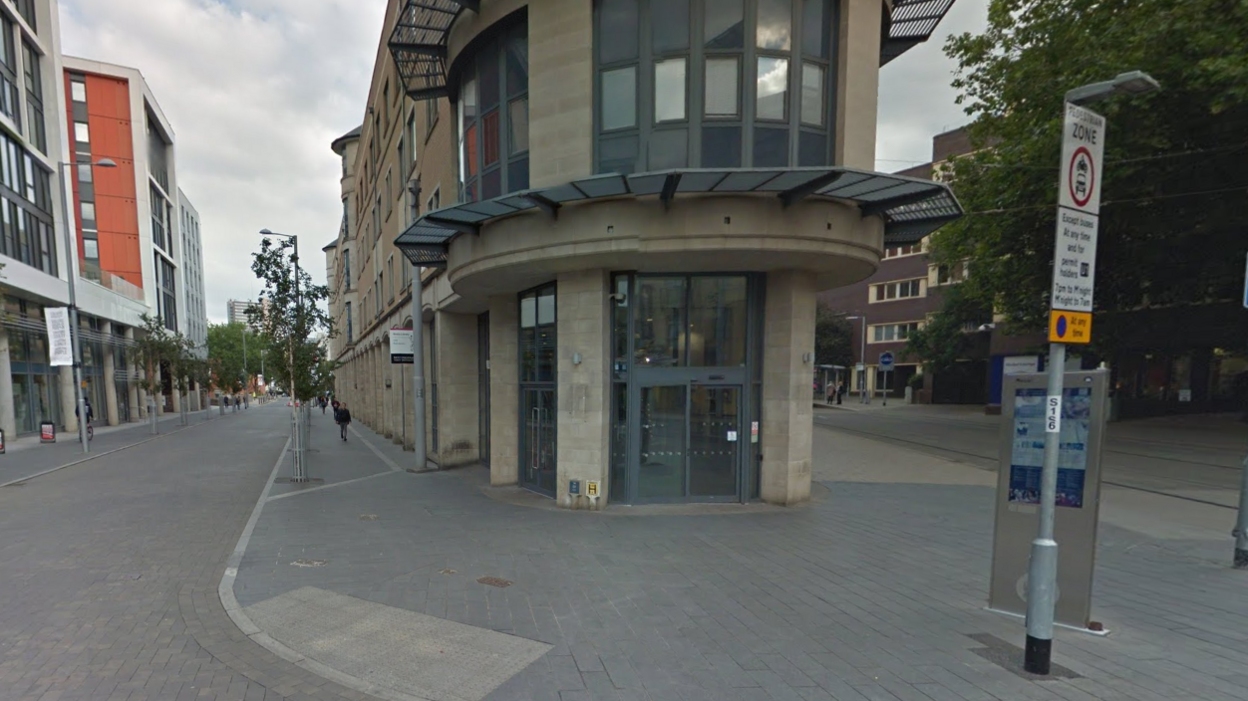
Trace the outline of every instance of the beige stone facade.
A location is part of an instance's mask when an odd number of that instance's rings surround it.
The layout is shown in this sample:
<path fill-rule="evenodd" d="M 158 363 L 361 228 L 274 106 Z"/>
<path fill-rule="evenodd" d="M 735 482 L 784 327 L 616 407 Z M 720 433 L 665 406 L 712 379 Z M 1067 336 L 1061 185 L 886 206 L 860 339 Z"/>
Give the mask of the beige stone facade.
<path fill-rule="evenodd" d="M 798 504 L 810 495 L 815 294 L 872 275 L 903 214 L 926 192 L 906 182 L 872 179 L 882 26 L 890 6 L 874 0 L 826 0 L 827 56 L 800 41 L 807 3 L 794 3 L 793 46 L 754 44 L 757 0 L 745 0 L 741 46 L 731 55 L 745 78 L 786 50 L 789 163 L 769 170 L 748 167 L 777 157 L 761 148 L 774 102 L 762 85 L 739 79 L 744 139 L 742 162 L 714 172 L 658 170 L 645 191 L 645 164 L 666 157 L 643 140 L 667 127 L 657 115 L 666 94 L 655 86 L 660 59 L 648 56 L 648 30 L 641 28 L 637 62 L 615 69 L 596 0 L 481 0 L 478 13 L 449 0 L 432 0 L 455 18 L 443 32 L 417 2 L 390 0 L 362 125 L 332 144 L 343 160 L 343 220 L 338 238 L 324 249 L 334 297 L 336 392 L 360 421 L 411 450 L 415 402 L 424 401 L 428 466 L 442 468 L 484 462 L 493 486 L 521 485 L 547 494 L 565 509 L 601 509 L 620 502 L 712 500 Z M 604 114 L 606 99 L 636 100 L 640 169 L 605 176 L 612 115 Z M 701 70 L 722 57 L 693 37 L 677 60 L 685 71 L 687 108 L 702 110 Z M 423 385 L 416 386 L 412 366 L 390 363 L 390 329 L 408 327 L 423 324 Z M 708 139 L 719 123 L 684 110 L 690 142 Z M 421 269 L 417 311 L 407 252 L 436 264 Z M 395 56 L 404 50 L 406 58 L 435 56 L 415 73 L 401 74 Z M 633 93 L 606 93 L 621 70 L 639 82 Z M 807 143 L 827 143 L 827 155 L 808 165 Z M 826 76 L 826 88 L 799 82 L 800 75 Z M 656 0 L 633 0 L 644 19 Z M 818 132 L 805 120 L 826 114 Z M 702 159 L 718 158 L 704 142 Z M 733 41 L 731 29 L 714 41 Z"/>

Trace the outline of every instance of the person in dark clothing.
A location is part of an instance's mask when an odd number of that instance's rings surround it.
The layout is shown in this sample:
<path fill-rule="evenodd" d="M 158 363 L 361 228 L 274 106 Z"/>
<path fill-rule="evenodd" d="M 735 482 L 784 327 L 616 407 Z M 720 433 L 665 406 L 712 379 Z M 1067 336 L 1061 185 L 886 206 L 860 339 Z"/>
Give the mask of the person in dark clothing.
<path fill-rule="evenodd" d="M 340 427 L 341 437 L 343 441 L 347 441 L 347 434 L 349 425 L 351 421 L 351 415 L 345 403 L 340 403 L 335 412 L 334 418 Z"/>
<path fill-rule="evenodd" d="M 843 381 L 838 383 L 836 390 L 836 404 L 841 405 L 845 392 L 845 385 Z"/>

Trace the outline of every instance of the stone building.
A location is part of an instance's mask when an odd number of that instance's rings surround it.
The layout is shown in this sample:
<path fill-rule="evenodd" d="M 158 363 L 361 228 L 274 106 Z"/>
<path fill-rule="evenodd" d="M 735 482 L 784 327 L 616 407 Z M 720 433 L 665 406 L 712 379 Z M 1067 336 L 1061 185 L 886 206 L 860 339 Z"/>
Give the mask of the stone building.
<path fill-rule="evenodd" d="M 332 143 L 342 160 L 343 221 L 338 239 L 324 248 L 334 294 L 336 391 L 361 421 L 399 442 L 412 444 L 414 388 L 411 367 L 390 364 L 390 329 L 423 323 L 426 433 L 430 461 L 443 468 L 481 461 L 495 485 L 519 484 L 571 508 L 602 508 L 608 504 L 703 501 L 797 503 L 810 497 L 815 294 L 862 280 L 876 271 L 886 244 L 913 243 L 961 213 L 957 202 L 941 182 L 874 172 L 878 74 L 883 64 L 931 34 L 952 0 L 390 0 L 362 125 Z"/>

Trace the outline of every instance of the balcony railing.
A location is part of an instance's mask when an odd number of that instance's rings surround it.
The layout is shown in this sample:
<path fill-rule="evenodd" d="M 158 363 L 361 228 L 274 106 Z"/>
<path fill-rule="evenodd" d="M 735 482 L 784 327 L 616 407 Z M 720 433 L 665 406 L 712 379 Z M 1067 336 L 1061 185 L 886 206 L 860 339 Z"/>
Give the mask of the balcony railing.
<path fill-rule="evenodd" d="M 141 302 L 145 300 L 143 290 L 139 287 L 121 277 L 101 269 L 97 263 L 80 258 L 80 273 L 82 278 L 93 282 L 103 287 L 135 301 Z"/>

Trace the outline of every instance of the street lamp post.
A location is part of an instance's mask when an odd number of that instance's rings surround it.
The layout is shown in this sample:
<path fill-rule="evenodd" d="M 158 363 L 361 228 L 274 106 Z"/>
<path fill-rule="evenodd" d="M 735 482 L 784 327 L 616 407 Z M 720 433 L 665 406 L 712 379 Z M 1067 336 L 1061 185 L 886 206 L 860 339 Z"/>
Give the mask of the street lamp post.
<path fill-rule="evenodd" d="M 70 328 L 76 398 L 76 412 L 78 431 L 83 453 L 89 453 L 89 444 L 86 428 L 87 416 L 82 388 L 82 367 L 81 344 L 76 299 L 75 277 L 77 273 L 74 263 L 77 259 L 76 251 L 70 231 L 70 222 L 69 197 L 73 187 L 66 185 L 66 167 L 79 164 L 67 162 L 58 162 L 58 171 L 62 190 L 61 195 L 63 214 L 63 232 L 69 300 Z M 116 163 L 110 159 L 104 158 L 98 161 L 81 165 L 109 168 L 116 167 Z"/>
<path fill-rule="evenodd" d="M 867 318 L 865 313 L 858 315 L 845 317 L 848 320 L 861 320 L 862 324 L 861 352 L 859 365 L 862 367 L 859 373 L 860 397 L 860 403 L 866 404 L 870 401 L 867 393 L 866 360 L 867 324 Z"/>
<path fill-rule="evenodd" d="M 302 482 L 306 480 L 301 446 L 297 396 L 295 390 L 293 340 L 295 332 L 294 323 L 297 322 L 300 305 L 298 242 L 297 235 L 289 235 L 276 233 L 266 228 L 258 232 L 264 236 L 275 236 L 290 239 L 292 243 L 293 249 L 295 308 L 295 316 L 292 320 L 292 327 L 288 335 L 289 388 L 291 399 L 295 459 L 293 480 Z"/>
<path fill-rule="evenodd" d="M 1029 673 L 1044 675 L 1050 674 L 1057 583 L 1058 546 L 1054 538 L 1062 401 L 1066 346 L 1065 342 L 1051 342 L 1047 372 L 1047 412 L 1037 535 L 1031 546 L 1027 586 L 1026 638 L 1024 666 Z M 1062 115 L 1068 114 L 1071 108 L 1117 94 L 1137 95 L 1158 89 L 1160 85 L 1150 76 L 1138 70 L 1121 74 L 1113 79 L 1079 87 L 1066 92 Z M 1078 204 L 1099 207 L 1099 199 L 1090 194 Z M 1050 305 L 1056 309 L 1074 309 L 1068 306 L 1060 306 L 1051 294 Z M 1089 282 L 1086 311 L 1091 312 L 1091 282 Z M 1059 269 L 1054 265 L 1054 290 L 1059 282 Z M 1104 178 L 1102 174 L 1094 183 L 1096 193 Z M 1059 205 L 1059 227 L 1061 219 Z"/>

